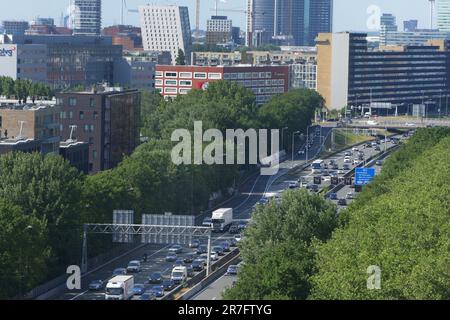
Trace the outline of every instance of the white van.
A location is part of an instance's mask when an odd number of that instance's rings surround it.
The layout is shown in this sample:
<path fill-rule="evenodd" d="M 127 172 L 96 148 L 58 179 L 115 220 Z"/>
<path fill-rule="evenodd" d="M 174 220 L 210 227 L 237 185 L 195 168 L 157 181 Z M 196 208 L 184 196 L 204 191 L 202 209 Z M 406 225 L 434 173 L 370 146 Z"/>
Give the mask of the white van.
<path fill-rule="evenodd" d="M 177 284 L 183 283 L 186 281 L 187 281 L 188 276 L 187 269 L 185 266 L 176 266 L 178 267 L 174 267 L 171 274 L 171 280 L 175 282 Z"/>

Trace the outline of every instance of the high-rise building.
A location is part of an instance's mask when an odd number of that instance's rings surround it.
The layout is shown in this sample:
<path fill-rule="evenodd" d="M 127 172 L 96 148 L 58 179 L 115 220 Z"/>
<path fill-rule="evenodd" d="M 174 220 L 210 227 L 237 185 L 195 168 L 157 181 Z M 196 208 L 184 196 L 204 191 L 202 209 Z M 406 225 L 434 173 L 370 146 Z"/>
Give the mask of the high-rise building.
<path fill-rule="evenodd" d="M 144 50 L 149 51 L 170 51 L 172 55 L 172 60 L 175 64 L 180 48 L 185 53 L 186 59 L 189 60 L 191 53 L 191 30 L 188 7 L 169 5 L 165 6 L 159 5 L 146 5 L 139 7 Z"/>
<path fill-rule="evenodd" d="M 450 31 L 450 0 L 438 0 L 437 7 L 437 25 L 439 30 L 442 31 Z"/>
<path fill-rule="evenodd" d="M 102 4 L 101 0 L 72 0 L 71 11 L 71 18 L 73 30 L 73 34 L 80 35 L 100 35 L 101 31 L 102 19 Z"/>
<path fill-rule="evenodd" d="M 221 43 L 227 43 L 233 40 L 233 32 L 232 21 L 225 16 L 213 16 L 207 20 L 206 44 L 211 45 L 215 45 Z"/>
<path fill-rule="evenodd" d="M 273 40 L 282 39 L 286 39 L 296 46 L 309 46 L 314 45 L 315 39 L 319 32 L 332 32 L 333 0 L 248 0 L 248 44 L 260 44 L 269 43 Z"/>
<path fill-rule="evenodd" d="M 396 23 L 396 17 L 393 15 L 388 13 L 384 13 L 380 18 L 380 44 L 383 45 L 387 45 L 387 42 L 388 34 L 392 32 L 396 32 L 398 31 L 398 27 Z"/>
<path fill-rule="evenodd" d="M 407 32 L 413 32 L 417 30 L 418 26 L 418 20 L 407 20 L 409 21 L 404 21 L 404 31 Z"/>
<path fill-rule="evenodd" d="M 26 30 L 29 28 L 29 22 L 25 21 L 4 21 L 2 22 L 4 33 L 6 34 L 15 36 L 20 35 L 24 35 Z"/>

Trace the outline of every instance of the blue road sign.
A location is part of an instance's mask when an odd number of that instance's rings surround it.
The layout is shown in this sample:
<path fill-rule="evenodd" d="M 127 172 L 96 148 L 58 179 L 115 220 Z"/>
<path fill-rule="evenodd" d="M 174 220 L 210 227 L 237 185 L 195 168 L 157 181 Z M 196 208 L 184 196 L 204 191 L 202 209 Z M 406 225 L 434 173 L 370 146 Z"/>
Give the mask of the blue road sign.
<path fill-rule="evenodd" d="M 356 168 L 355 173 L 355 185 L 358 186 L 363 186 L 368 184 L 373 181 L 374 177 L 375 179 L 376 172 L 375 168 Z"/>

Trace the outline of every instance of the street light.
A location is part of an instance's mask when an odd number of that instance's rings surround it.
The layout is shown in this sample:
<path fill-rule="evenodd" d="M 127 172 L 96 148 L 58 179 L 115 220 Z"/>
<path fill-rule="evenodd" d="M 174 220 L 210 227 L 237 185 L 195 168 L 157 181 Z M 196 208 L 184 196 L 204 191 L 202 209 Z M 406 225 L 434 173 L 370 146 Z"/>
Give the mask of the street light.
<path fill-rule="evenodd" d="M 289 127 L 286 127 L 282 128 L 282 143 L 281 143 L 283 150 L 284 148 L 284 130 L 287 130 L 288 128 Z"/>
<path fill-rule="evenodd" d="M 292 136 L 292 161 L 294 161 L 294 157 L 295 141 L 295 135 L 300 134 L 300 131 L 297 131 L 293 133 Z"/>

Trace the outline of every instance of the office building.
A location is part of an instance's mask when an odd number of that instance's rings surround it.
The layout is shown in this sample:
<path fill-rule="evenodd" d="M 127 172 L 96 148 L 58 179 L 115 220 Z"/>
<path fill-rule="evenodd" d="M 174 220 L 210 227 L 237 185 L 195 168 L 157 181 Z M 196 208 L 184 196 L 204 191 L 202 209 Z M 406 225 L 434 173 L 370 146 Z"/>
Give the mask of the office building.
<path fill-rule="evenodd" d="M 153 5 L 139 6 L 139 12 L 140 16 L 144 50 L 149 51 L 171 51 L 173 64 L 175 64 L 179 49 L 184 51 L 187 61 L 191 55 L 191 29 L 188 8 L 171 5 L 167 6 Z M 185 62 L 189 65 L 190 61 Z"/>
<path fill-rule="evenodd" d="M 437 3 L 437 26 L 440 31 L 449 32 L 450 32 L 450 0 L 438 0 Z"/>
<path fill-rule="evenodd" d="M 169 52 L 160 53 L 156 52 L 136 51 L 138 52 L 126 52 L 124 55 L 122 60 L 116 65 L 115 72 L 115 78 L 119 79 L 121 85 L 128 88 L 145 90 L 149 91 L 153 91 L 155 86 L 155 69 L 157 64 L 171 64 L 171 56 Z"/>
<path fill-rule="evenodd" d="M 143 51 L 143 46 L 142 39 L 141 28 L 132 26 L 124 25 L 115 25 L 117 26 L 112 26 L 104 28 L 102 32 L 103 35 L 112 37 L 112 43 L 115 45 L 122 45 L 124 51 Z"/>
<path fill-rule="evenodd" d="M 47 61 L 48 51 L 46 45 L 38 44 L 31 44 L 27 45 L 21 44 L 0 44 L 0 76 L 5 76 L 10 77 L 15 80 L 20 79 L 46 83 L 47 79 Z"/>
<path fill-rule="evenodd" d="M 418 20 L 408 20 L 403 22 L 404 27 L 404 31 L 407 32 L 413 32 L 417 30 L 418 28 Z"/>
<path fill-rule="evenodd" d="M 207 20 L 206 43 L 208 45 L 215 45 L 219 44 L 226 43 L 233 41 L 233 32 L 232 21 L 225 16 L 213 16 Z"/>
<path fill-rule="evenodd" d="M 193 52 L 191 60 L 193 65 L 200 66 L 227 66 L 236 65 L 244 63 L 243 58 L 245 54 L 238 51 L 233 52 Z"/>
<path fill-rule="evenodd" d="M 68 139 L 70 140 L 60 142 L 59 150 L 59 154 L 65 159 L 80 172 L 87 174 L 89 173 L 89 143 Z"/>
<path fill-rule="evenodd" d="M 333 0 L 248 0 L 248 35 L 247 44 L 254 46 L 274 42 L 280 44 L 303 46 L 313 46 L 316 37 L 319 32 L 332 32 Z"/>
<path fill-rule="evenodd" d="M 206 89 L 211 82 L 222 80 L 233 81 L 238 83 L 249 89 L 255 94 L 258 106 L 265 103 L 274 95 L 284 93 L 289 90 L 289 66 L 250 66 L 246 65 L 236 66 L 222 66 L 214 67 L 192 66 L 165 66 L 157 65 L 156 70 L 155 87 L 165 98 L 173 98 L 177 96 L 186 94 L 193 89 Z"/>
<path fill-rule="evenodd" d="M 118 165 L 125 156 L 131 155 L 139 143 L 140 133 L 140 93 L 136 90 L 124 90 L 117 88 L 101 87 L 95 90 L 83 92 L 66 92 L 57 94 L 57 103 L 61 108 L 61 140 L 66 141 L 70 139 L 89 143 L 89 172 L 94 173 L 112 168 Z M 72 131 L 75 125 L 76 131 Z"/>
<path fill-rule="evenodd" d="M 9 144 L 10 149 L 17 150 L 21 148 L 29 150 L 39 150 L 43 154 L 59 154 L 60 130 L 59 122 L 60 108 L 57 106 L 45 104 L 11 104 L 9 103 L 0 105 L 0 135 L 5 145 Z"/>
<path fill-rule="evenodd" d="M 450 32 L 446 32 L 437 30 L 424 30 L 416 29 L 416 31 L 406 32 L 394 31 L 382 33 L 380 36 L 380 45 L 384 46 L 399 45 L 414 45 L 412 46 L 424 45 L 427 41 L 432 40 L 443 40 L 450 39 Z"/>
<path fill-rule="evenodd" d="M 318 83 L 318 92 L 325 98 L 327 109 L 341 109 L 347 106 L 357 107 L 382 103 L 390 103 L 406 110 L 410 104 L 421 104 L 430 99 L 436 101 L 448 95 L 449 83 L 449 54 L 447 41 L 432 41 L 426 45 L 418 46 L 405 46 L 391 47 L 384 50 L 372 51 L 368 50 L 367 33 L 335 33 L 333 34 L 320 34 L 317 40 Z"/>
<path fill-rule="evenodd" d="M 31 153 L 36 152 L 41 153 L 41 146 L 40 141 L 32 139 L 28 139 L 8 138 L 0 137 L 0 155 L 5 154 L 11 152 L 16 152 Z"/>
<path fill-rule="evenodd" d="M 29 29 L 29 22 L 25 21 L 3 21 L 2 24 L 3 28 L 3 32 L 6 34 L 16 36 L 20 35 L 24 35 L 26 30 Z"/>
<path fill-rule="evenodd" d="M 384 13 L 380 18 L 380 26 L 385 26 L 387 31 L 397 31 L 398 29 L 398 27 L 396 21 L 396 17 L 393 15 L 388 13 Z"/>
<path fill-rule="evenodd" d="M 73 31 L 73 35 L 101 35 L 102 15 L 102 0 L 71 0 L 72 2 L 71 18 Z"/>
<path fill-rule="evenodd" d="M 92 85 L 105 82 L 112 86 L 116 83 L 120 83 L 119 79 L 114 79 L 114 70 L 115 64 L 122 59 L 122 46 L 113 45 L 111 37 L 83 36 L 49 35 L 27 35 L 14 37 L 14 44 L 23 50 L 18 50 L 17 54 L 13 53 L 13 57 L 9 57 L 9 60 L 14 61 L 15 65 L 24 65 L 16 71 L 11 67 L 8 69 L 10 73 L 17 73 L 17 78 L 25 78 L 45 82 L 55 89 L 61 89 L 81 85 L 86 87 Z M 27 51 L 31 57 L 26 59 L 23 49 Z M 0 72 L 4 74 L 4 69 L 0 68 Z M 19 73 L 28 75 L 27 76 L 20 76 Z M 44 63 L 41 62 L 46 54 Z"/>

